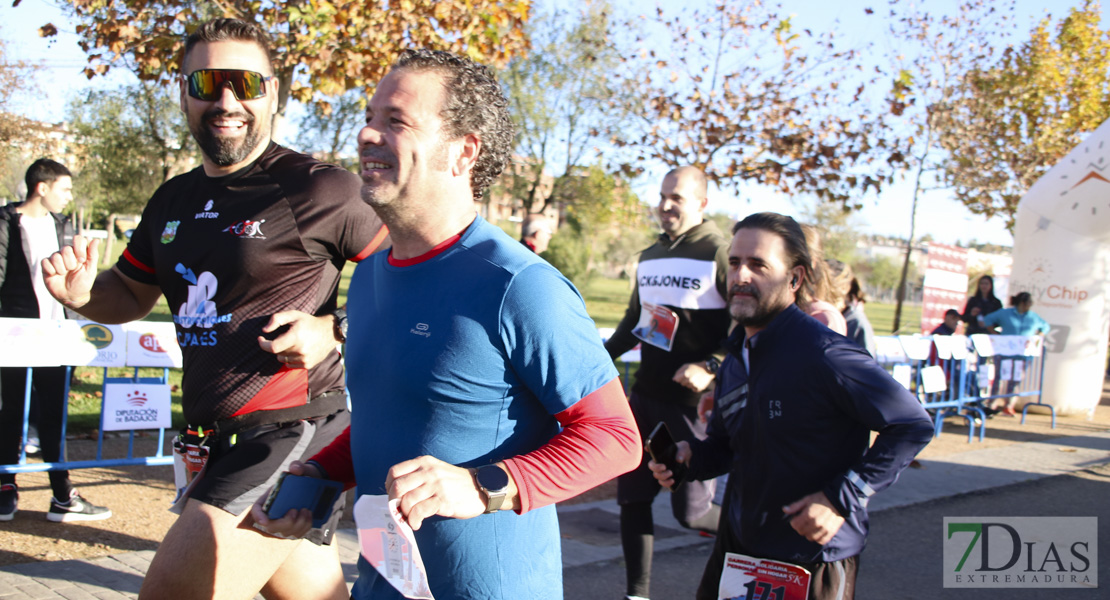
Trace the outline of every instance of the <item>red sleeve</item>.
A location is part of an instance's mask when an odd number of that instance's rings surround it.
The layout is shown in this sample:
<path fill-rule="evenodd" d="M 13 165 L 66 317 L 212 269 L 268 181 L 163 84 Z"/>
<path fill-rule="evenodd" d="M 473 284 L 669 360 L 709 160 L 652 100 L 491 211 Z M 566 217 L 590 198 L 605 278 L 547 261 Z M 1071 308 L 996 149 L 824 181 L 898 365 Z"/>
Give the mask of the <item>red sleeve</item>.
<path fill-rule="evenodd" d="M 355 476 L 350 441 L 350 426 L 349 426 L 327 446 L 310 459 L 320 465 L 326 472 L 328 479 L 345 483 L 345 489 L 352 487 L 355 483 Z"/>
<path fill-rule="evenodd" d="M 369 256 L 374 252 L 381 247 L 383 243 L 389 235 L 389 231 L 387 225 L 381 224 L 378 231 L 364 249 L 357 255 L 349 259 L 353 262 L 359 262 Z"/>
<path fill-rule="evenodd" d="M 556 416 L 564 429 L 543 446 L 534 451 L 503 461 L 518 488 L 521 505 L 520 513 L 570 498 L 637 467 L 642 458 L 641 438 L 619 379 L 615 378 Z"/>

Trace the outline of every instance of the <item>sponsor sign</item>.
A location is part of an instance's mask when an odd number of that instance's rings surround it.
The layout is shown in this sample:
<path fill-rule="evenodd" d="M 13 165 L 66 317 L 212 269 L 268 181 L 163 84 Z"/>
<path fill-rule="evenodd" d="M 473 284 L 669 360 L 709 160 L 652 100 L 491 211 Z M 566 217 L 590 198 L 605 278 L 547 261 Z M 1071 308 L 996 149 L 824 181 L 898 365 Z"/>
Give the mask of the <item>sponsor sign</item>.
<path fill-rule="evenodd" d="M 1098 588 L 1098 517 L 945 517 L 943 521 L 943 585 L 947 588 L 1019 588 L 1037 590 L 1052 588 Z"/>
<path fill-rule="evenodd" d="M 80 338 L 74 343 L 83 346 L 94 354 L 91 358 L 81 362 L 74 362 L 70 364 L 77 365 L 100 367 L 121 367 L 126 366 L 127 351 L 126 336 L 122 325 L 107 325 L 89 321 L 80 320 L 73 323 L 80 329 Z"/>
<path fill-rule="evenodd" d="M 169 385 L 163 384 L 108 383 L 104 385 L 103 420 L 103 430 L 110 431 L 152 429 L 167 428 L 171 427 L 171 393 Z"/>
<path fill-rule="evenodd" d="M 133 322 L 125 325 L 127 344 L 127 366 L 140 367 L 163 367 L 178 368 L 182 366 L 182 354 L 177 342 L 176 331 L 173 323 L 165 322 Z"/>

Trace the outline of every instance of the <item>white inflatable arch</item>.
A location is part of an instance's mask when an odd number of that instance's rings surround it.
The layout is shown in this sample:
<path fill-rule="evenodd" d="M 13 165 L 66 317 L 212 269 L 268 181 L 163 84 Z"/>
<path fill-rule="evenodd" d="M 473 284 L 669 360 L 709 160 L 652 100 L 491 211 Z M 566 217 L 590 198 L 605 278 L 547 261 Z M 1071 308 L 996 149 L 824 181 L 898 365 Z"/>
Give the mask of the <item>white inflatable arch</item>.
<path fill-rule="evenodd" d="M 1019 204 L 1016 218 L 1010 295 L 1027 290 L 1034 298 L 1033 311 L 1042 316 L 1053 327 L 1046 340 L 1047 351 L 1043 387 L 1044 402 L 1052 404 L 1060 414 L 1081 414 L 1092 412 L 1100 401 L 1106 365 L 1110 310 L 1108 302 L 1108 276 L 1110 272 L 1110 123 L 1109 119 L 1035 183 Z"/>

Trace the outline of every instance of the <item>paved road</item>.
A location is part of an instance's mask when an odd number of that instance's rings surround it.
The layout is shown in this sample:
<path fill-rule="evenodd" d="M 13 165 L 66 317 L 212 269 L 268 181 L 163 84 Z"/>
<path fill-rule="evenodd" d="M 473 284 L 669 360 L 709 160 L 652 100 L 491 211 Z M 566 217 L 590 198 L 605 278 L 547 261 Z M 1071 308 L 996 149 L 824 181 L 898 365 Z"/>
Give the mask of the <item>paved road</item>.
<path fill-rule="evenodd" d="M 1099 574 L 1110 578 L 1110 466 L 1104 465 L 1075 473 L 1008 485 L 956 497 L 936 499 L 910 506 L 881 510 L 872 515 L 872 531 L 867 549 L 862 556 L 856 600 L 1010 600 L 1014 599 L 1093 600 L 1110 597 L 1110 581 L 1103 582 L 1101 590 L 1081 590 L 945 589 L 942 584 L 941 561 L 944 517 L 971 516 L 1095 516 L 1099 518 Z M 692 598 L 711 544 L 702 543 L 656 554 L 653 570 L 652 597 L 660 600 Z M 565 598 L 587 600 L 618 600 L 622 598 L 624 577 L 623 562 L 616 560 L 567 568 L 564 572 Z"/>
<path fill-rule="evenodd" d="M 908 470 L 897 484 L 874 498 L 871 541 L 862 556 L 858 598 L 862 600 L 968 599 L 981 600 L 1037 598 L 1088 599 L 1110 597 L 1098 590 L 970 590 L 942 588 L 941 572 L 942 519 L 946 516 L 1099 516 L 1099 541 L 1104 553 L 1097 559 L 1100 574 L 1110 575 L 1110 495 L 1110 431 L 1094 431 L 1084 435 L 984 449 L 975 449 L 922 463 L 924 468 Z M 618 600 L 623 597 L 624 575 L 617 525 L 618 508 L 613 500 L 559 508 L 563 531 L 564 593 L 568 600 Z M 55 598 L 112 600 L 135 597 L 152 552 L 133 552 L 87 561 L 65 561 L 16 565 L 0 569 L 0 600 Z M 670 516 L 664 495 L 656 505 L 657 540 L 652 593 L 656 600 L 692 598 L 712 541 L 681 529 Z M 353 580 L 356 552 L 353 532 L 343 530 L 341 547 L 346 573 Z"/>

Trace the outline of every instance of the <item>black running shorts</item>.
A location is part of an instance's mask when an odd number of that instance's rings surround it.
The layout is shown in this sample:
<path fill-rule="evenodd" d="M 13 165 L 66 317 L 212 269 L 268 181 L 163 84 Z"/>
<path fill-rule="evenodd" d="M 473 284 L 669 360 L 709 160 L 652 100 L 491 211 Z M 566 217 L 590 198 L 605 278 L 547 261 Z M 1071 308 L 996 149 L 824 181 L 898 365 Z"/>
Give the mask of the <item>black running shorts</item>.
<path fill-rule="evenodd" d="M 188 498 L 220 508 L 238 516 L 275 484 L 280 474 L 286 471 L 293 460 L 306 461 L 326 446 L 347 428 L 350 421 L 349 412 L 342 411 L 329 416 L 281 424 L 268 424 L 245 430 L 215 442 L 204 474 L 190 493 Z M 322 528 L 311 530 L 304 538 L 318 545 L 326 545 L 330 543 L 345 505 L 345 494 L 338 494 L 331 518 Z"/>

